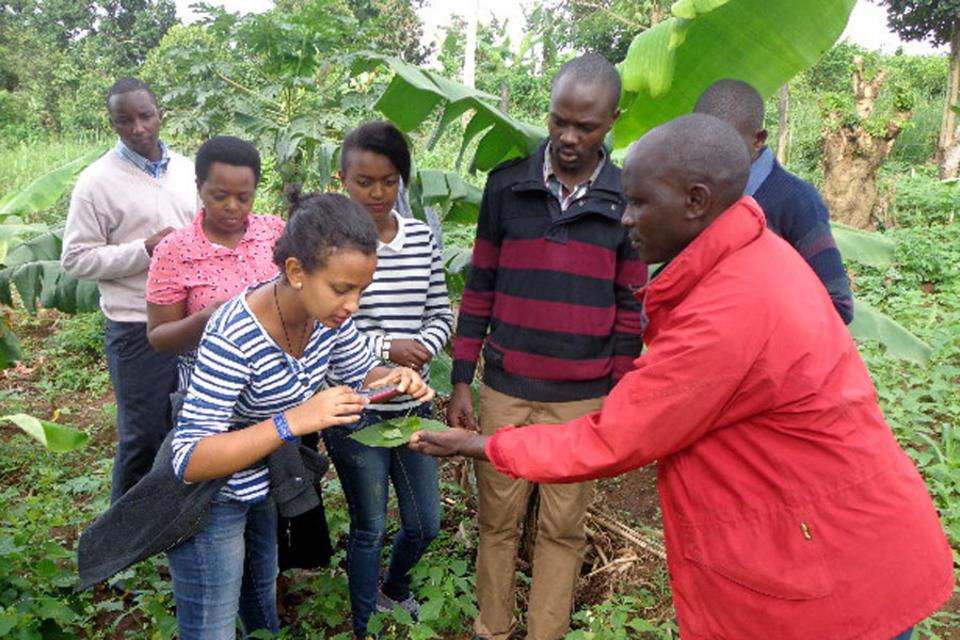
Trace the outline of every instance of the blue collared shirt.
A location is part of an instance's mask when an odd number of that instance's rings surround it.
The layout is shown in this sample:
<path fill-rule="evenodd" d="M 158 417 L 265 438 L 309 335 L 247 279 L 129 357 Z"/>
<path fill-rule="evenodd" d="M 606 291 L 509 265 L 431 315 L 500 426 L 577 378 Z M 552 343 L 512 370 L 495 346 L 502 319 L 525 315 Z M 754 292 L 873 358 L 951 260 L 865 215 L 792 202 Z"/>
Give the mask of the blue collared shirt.
<path fill-rule="evenodd" d="M 745 190 L 745 195 L 753 196 L 772 171 L 774 164 L 774 157 L 770 148 L 765 146 L 762 152 L 752 163 L 747 184 Z"/>
<path fill-rule="evenodd" d="M 163 176 L 167 169 L 169 164 L 170 158 L 167 148 L 163 142 L 158 139 L 158 144 L 161 151 L 161 159 L 157 161 L 152 161 L 142 156 L 128 147 L 121 139 L 115 148 L 115 151 L 119 157 L 135 166 L 142 171 L 155 178 L 159 178 Z"/>

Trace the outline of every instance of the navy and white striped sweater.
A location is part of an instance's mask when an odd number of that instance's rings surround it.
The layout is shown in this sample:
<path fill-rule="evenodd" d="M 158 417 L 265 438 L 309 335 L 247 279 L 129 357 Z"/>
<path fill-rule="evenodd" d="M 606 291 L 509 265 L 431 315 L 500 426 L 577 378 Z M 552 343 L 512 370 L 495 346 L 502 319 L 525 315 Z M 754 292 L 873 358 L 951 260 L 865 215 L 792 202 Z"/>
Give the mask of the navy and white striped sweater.
<path fill-rule="evenodd" d="M 203 437 L 247 427 L 301 404 L 317 392 L 333 386 L 344 385 L 359 389 L 370 370 L 379 364 L 351 319 L 335 329 L 316 323 L 301 360 L 294 358 L 281 349 L 251 312 L 244 292 L 223 305 L 208 322 L 197 353 L 197 359 L 177 425 L 177 432 L 173 442 L 173 467 L 178 478 L 182 479 L 195 446 Z M 264 461 L 231 475 L 221 493 L 224 497 L 246 503 L 259 502 L 267 496 L 269 489 L 269 473 Z"/>
<path fill-rule="evenodd" d="M 398 222 L 398 233 L 390 243 L 378 243 L 377 266 L 373 281 L 361 297 L 358 311 L 354 316 L 357 327 L 367 339 L 372 353 L 379 357 L 382 352 L 384 338 L 417 340 L 434 356 L 441 351 L 451 335 L 453 319 L 444 272 L 442 255 L 428 226 L 418 220 L 401 217 L 394 212 L 393 216 Z M 391 402 L 369 406 L 371 410 L 403 411 L 418 406 L 420 402 L 407 396 L 399 396 Z M 425 381 L 429 381 L 429 371 L 427 367 L 421 373 Z"/>

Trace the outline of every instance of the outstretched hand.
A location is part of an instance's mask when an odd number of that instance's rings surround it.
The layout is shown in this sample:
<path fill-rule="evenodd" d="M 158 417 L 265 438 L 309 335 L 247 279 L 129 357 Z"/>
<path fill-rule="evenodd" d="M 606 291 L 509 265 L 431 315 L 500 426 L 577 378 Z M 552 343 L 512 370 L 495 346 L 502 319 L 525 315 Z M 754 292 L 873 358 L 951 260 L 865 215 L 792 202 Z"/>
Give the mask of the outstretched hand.
<path fill-rule="evenodd" d="M 429 431 L 419 431 L 411 435 L 410 448 L 418 452 L 437 457 L 448 457 L 458 455 L 474 458 L 480 460 L 487 460 L 485 445 L 488 438 L 473 431 L 459 428 L 453 428 L 448 430 L 439 432 Z"/>

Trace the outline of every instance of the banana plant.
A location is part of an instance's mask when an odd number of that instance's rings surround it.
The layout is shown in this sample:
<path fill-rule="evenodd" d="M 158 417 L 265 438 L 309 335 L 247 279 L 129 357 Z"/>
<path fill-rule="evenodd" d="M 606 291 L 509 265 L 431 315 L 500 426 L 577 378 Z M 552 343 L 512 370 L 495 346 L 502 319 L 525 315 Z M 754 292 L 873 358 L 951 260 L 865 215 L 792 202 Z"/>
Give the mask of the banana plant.
<path fill-rule="evenodd" d="M 77 174 L 104 152 L 105 147 L 100 145 L 35 180 L 22 190 L 6 196 L 0 205 L 0 306 L 14 307 L 13 289 L 17 290 L 22 306 L 32 313 L 36 311 L 38 302 L 45 307 L 58 309 L 68 313 L 97 309 L 98 295 L 95 283 L 77 280 L 63 272 L 59 262 L 62 234 L 62 229 L 50 229 L 45 225 L 24 223 L 23 216 L 46 209 L 56 204 L 72 186 Z M 0 307 L 0 368 L 8 367 L 21 357 L 18 340 L 12 330 L 10 315 Z"/>

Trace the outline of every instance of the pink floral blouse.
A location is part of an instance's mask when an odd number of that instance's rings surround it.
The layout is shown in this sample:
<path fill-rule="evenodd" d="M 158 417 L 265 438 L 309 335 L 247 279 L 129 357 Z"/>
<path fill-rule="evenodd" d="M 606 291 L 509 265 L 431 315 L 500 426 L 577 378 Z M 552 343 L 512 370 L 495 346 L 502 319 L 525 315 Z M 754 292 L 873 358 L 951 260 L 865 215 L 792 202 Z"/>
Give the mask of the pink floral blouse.
<path fill-rule="evenodd" d="M 248 286 L 274 277 L 279 271 L 272 259 L 274 245 L 286 226 L 282 219 L 272 216 L 250 214 L 248 218 L 246 232 L 234 249 L 211 243 L 206 237 L 201 226 L 205 210 L 201 209 L 191 225 L 171 233 L 155 248 L 150 264 L 145 299 L 152 304 L 166 305 L 186 300 L 186 314 L 190 315 L 201 310 L 215 300 L 226 300 L 235 296 Z"/>

